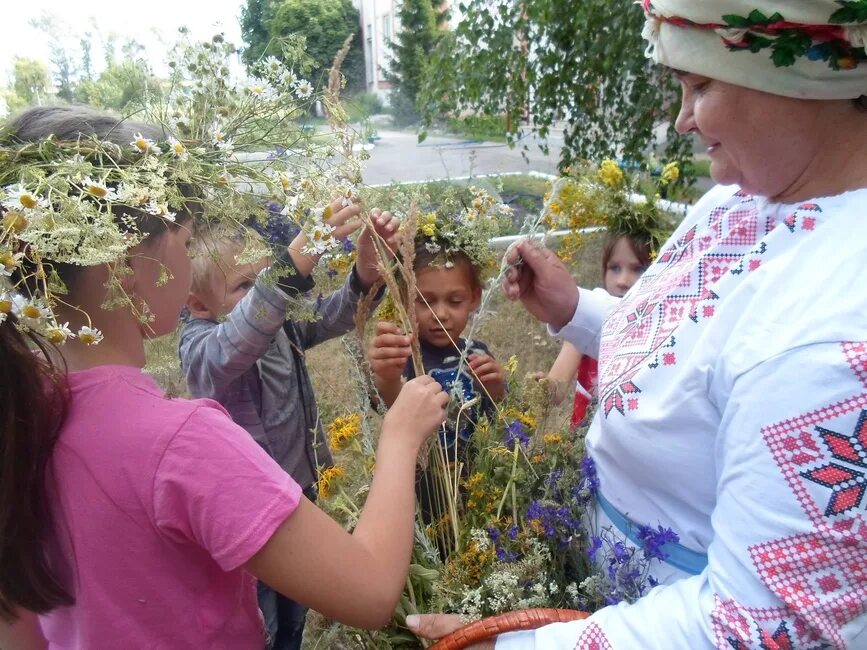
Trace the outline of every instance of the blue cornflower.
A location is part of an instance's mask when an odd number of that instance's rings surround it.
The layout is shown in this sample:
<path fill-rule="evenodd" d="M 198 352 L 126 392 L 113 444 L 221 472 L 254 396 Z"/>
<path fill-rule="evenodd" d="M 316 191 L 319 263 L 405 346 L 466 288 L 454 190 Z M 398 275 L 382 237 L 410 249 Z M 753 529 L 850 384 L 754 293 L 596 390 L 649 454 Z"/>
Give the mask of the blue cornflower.
<path fill-rule="evenodd" d="M 496 552 L 498 560 L 506 563 L 510 563 L 516 561 L 518 556 L 514 552 L 508 551 L 503 548 L 498 546 Z"/>
<path fill-rule="evenodd" d="M 495 545 L 498 543 L 501 537 L 502 533 L 498 528 L 494 527 L 489 527 L 487 530 L 489 536 Z"/>
<path fill-rule="evenodd" d="M 517 525 L 513 524 L 507 529 L 507 534 L 510 540 L 516 540 L 518 536 L 519 531 Z"/>
<path fill-rule="evenodd" d="M 530 439 L 526 432 L 524 425 L 520 421 L 516 420 L 506 426 L 506 435 L 504 440 L 505 446 L 510 449 L 514 449 L 516 442 L 522 446 L 525 447 L 529 444 Z"/>
<path fill-rule="evenodd" d="M 343 248 L 344 253 L 348 254 L 354 251 L 356 247 L 352 240 L 347 237 L 342 239 L 341 240 Z"/>

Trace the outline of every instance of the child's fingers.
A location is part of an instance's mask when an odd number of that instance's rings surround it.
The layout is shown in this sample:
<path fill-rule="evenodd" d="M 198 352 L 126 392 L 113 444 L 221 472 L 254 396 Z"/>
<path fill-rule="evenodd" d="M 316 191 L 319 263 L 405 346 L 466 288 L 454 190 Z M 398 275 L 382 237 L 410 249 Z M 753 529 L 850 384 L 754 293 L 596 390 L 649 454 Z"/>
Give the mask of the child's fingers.
<path fill-rule="evenodd" d="M 411 338 L 402 334 L 382 334 L 375 336 L 373 346 L 378 348 L 381 347 L 392 347 L 409 348 L 411 342 Z"/>
<path fill-rule="evenodd" d="M 487 384 L 495 382 L 503 381 L 503 377 L 501 373 L 493 373 L 485 375 L 479 377 L 479 381 L 483 384 Z"/>
<path fill-rule="evenodd" d="M 402 334 L 400 328 L 394 323 L 387 321 L 380 321 L 376 323 L 375 329 L 375 333 L 377 336 L 381 334 Z"/>
<path fill-rule="evenodd" d="M 370 359 L 375 360 L 401 359 L 406 360 L 411 354 L 411 349 L 409 346 L 395 345 L 374 345 L 369 352 Z"/>

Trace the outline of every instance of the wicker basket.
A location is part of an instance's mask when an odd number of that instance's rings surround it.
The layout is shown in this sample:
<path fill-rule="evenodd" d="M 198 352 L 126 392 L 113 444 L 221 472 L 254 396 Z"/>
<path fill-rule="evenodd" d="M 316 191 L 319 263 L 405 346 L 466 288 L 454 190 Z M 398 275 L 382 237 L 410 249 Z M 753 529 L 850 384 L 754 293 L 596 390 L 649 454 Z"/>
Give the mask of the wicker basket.
<path fill-rule="evenodd" d="M 520 611 L 510 612 L 487 618 L 470 624 L 439 640 L 429 650 L 461 650 L 479 642 L 493 638 L 500 634 L 511 632 L 536 629 L 545 625 L 553 623 L 574 621 L 588 617 L 589 613 L 580 611 L 561 609 L 529 609 Z"/>

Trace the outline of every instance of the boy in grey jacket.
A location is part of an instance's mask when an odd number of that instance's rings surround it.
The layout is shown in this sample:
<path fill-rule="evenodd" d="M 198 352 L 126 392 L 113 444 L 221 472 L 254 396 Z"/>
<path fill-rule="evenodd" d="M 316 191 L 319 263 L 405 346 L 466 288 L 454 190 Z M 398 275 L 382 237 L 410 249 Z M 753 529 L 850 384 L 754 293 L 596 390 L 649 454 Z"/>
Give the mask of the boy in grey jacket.
<path fill-rule="evenodd" d="M 358 237 L 356 263 L 342 287 L 312 305 L 319 318 L 311 322 L 286 319 L 290 299 L 313 288 L 311 274 L 320 256 L 302 253 L 308 243 L 303 232 L 275 255 L 275 267 L 285 270 L 267 279 L 266 261 L 242 265 L 235 259 L 244 250 L 241 243 L 229 237 L 212 242 L 203 237 L 193 265 L 193 285 L 187 304 L 189 315 L 183 324 L 179 344 L 180 359 L 192 397 L 217 400 L 242 427 L 295 479 L 309 499 L 314 500 L 318 469 L 332 465 L 332 459 L 319 422 L 316 402 L 304 358 L 304 350 L 352 330 L 358 301 L 378 278 L 372 233 L 366 231 Z M 269 647 L 280 650 L 300 648 L 306 610 L 260 583 L 259 598 L 269 636 Z M 359 227 L 359 205 L 342 206 L 339 200 L 332 204 L 333 215 L 328 221 L 335 237 L 344 237 Z M 377 235 L 396 248 L 398 221 L 389 213 L 371 212 Z"/>

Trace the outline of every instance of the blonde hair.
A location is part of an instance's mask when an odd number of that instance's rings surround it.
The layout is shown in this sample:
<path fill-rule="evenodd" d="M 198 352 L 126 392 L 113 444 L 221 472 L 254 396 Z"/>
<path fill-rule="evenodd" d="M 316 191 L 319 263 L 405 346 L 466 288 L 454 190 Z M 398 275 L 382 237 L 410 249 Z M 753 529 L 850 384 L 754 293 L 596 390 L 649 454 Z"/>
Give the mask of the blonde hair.
<path fill-rule="evenodd" d="M 260 259 L 268 255 L 269 251 L 267 244 L 259 233 L 251 229 L 245 229 L 241 231 L 233 231 L 226 229 L 215 229 L 199 228 L 191 244 L 190 252 L 192 271 L 192 282 L 191 291 L 196 292 L 210 291 L 212 282 L 216 273 L 226 274 L 237 266 Z M 225 256 L 230 247 L 236 247 L 237 251 L 232 260 L 227 262 Z"/>

